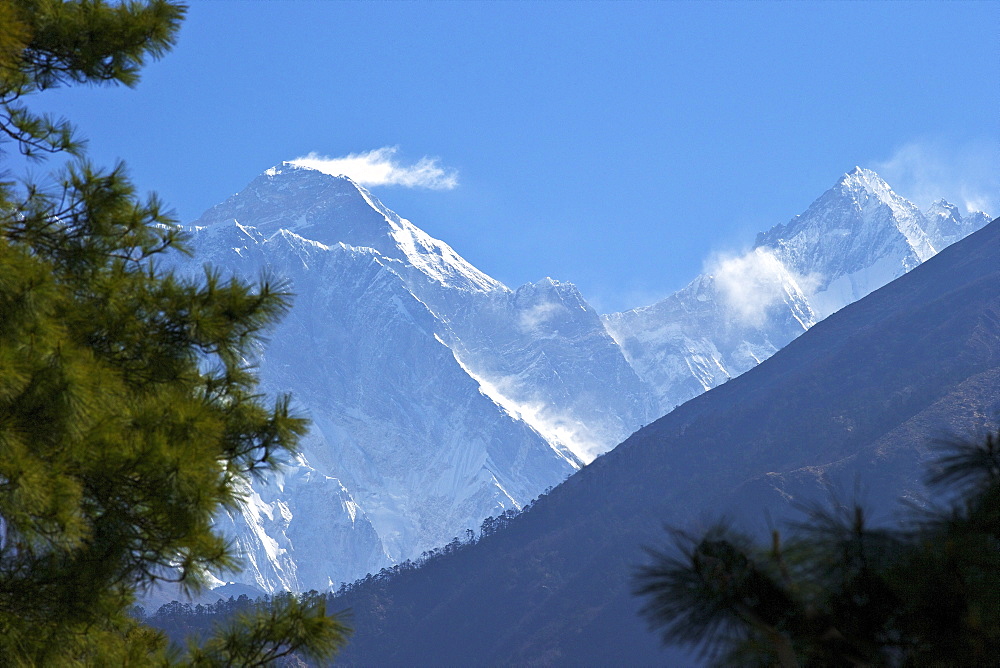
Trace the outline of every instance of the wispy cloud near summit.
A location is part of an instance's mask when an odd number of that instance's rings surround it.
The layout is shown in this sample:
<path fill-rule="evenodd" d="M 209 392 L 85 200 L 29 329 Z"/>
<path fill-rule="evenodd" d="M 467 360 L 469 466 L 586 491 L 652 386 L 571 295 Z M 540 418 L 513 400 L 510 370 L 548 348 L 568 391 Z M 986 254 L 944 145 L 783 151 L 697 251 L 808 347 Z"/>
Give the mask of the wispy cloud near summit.
<path fill-rule="evenodd" d="M 942 197 L 955 204 L 963 205 L 967 211 L 983 211 L 994 217 L 1000 213 L 1000 155 L 995 142 L 985 140 L 956 145 L 951 145 L 941 140 L 931 139 L 911 142 L 899 147 L 889 159 L 874 164 L 874 168 L 897 192 L 925 209 L 932 201 Z"/>
<path fill-rule="evenodd" d="M 363 185 L 371 186 L 388 185 L 399 185 L 411 188 L 418 187 L 439 190 L 450 190 L 458 185 L 457 170 L 440 166 L 438 158 L 424 157 L 412 165 L 405 165 L 394 158 L 399 147 L 383 147 L 368 152 L 347 154 L 347 156 L 332 158 L 312 152 L 305 156 L 291 160 L 292 164 L 318 170 L 335 176 L 344 175 Z"/>
<path fill-rule="evenodd" d="M 789 270 L 770 249 L 759 247 L 741 255 L 715 255 L 706 264 L 706 272 L 714 277 L 719 296 L 719 302 L 726 310 L 731 320 L 744 326 L 763 327 L 770 316 L 773 308 L 792 298 L 794 292 L 804 296 L 811 295 L 821 280 L 820 275 L 803 276 Z"/>

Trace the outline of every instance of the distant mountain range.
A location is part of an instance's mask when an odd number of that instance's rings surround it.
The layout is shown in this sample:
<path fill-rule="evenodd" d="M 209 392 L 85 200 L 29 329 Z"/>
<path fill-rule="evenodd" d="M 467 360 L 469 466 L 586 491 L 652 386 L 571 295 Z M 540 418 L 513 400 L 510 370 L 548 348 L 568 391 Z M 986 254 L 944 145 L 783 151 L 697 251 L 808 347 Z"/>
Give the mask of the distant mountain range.
<path fill-rule="evenodd" d="M 271 334 L 259 361 L 262 386 L 268 393 L 289 392 L 314 423 L 299 457 L 276 479 L 250 487 L 244 512 L 220 518 L 220 524 L 246 554 L 246 570 L 226 577 L 267 591 L 325 589 L 409 559 L 480 526 L 483 518 L 521 507 L 645 425 L 684 402 L 758 365 L 825 317 L 910 270 L 951 243 L 988 223 L 985 213 L 965 214 L 942 200 L 924 212 L 896 194 L 873 172 L 857 168 L 844 176 L 801 215 L 760 235 L 750 253 L 723 259 L 676 294 L 652 306 L 604 316 L 597 314 L 572 284 L 547 279 L 512 290 L 473 267 L 445 243 L 432 238 L 349 179 L 285 163 L 264 172 L 241 192 L 209 210 L 192 227 L 195 256 L 187 270 L 206 262 L 251 278 L 266 272 L 288 280 L 296 297 L 293 310 Z"/>
<path fill-rule="evenodd" d="M 355 635 L 337 661 L 343 665 L 411 666 L 430 665 L 686 666 L 702 663 L 699 656 L 659 646 L 659 635 L 649 632 L 637 609 L 644 603 L 631 594 L 635 569 L 648 560 L 642 548 L 670 546 L 664 523 L 699 534 L 723 516 L 745 530 L 763 533 L 790 517 L 803 519 L 796 506 L 860 500 L 875 523 L 891 522 L 901 498 L 918 505 L 929 502 L 921 480 L 937 439 L 981 436 L 1000 427 L 1000 218 L 882 288 L 829 316 L 760 365 L 688 402 L 638 432 L 550 492 L 496 533 L 397 574 L 366 579 L 333 601 L 333 609 L 350 609 Z"/>

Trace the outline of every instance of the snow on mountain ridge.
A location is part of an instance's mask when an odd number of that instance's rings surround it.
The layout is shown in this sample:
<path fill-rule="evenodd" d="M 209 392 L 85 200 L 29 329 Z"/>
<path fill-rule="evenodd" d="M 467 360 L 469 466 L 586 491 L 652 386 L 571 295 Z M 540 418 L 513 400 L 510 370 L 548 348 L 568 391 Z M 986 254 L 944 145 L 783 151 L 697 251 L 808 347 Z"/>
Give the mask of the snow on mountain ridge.
<path fill-rule="evenodd" d="M 432 237 L 386 207 L 369 191 L 346 176 L 332 176 L 314 168 L 284 162 L 267 170 L 253 180 L 248 187 L 207 211 L 194 225 L 202 228 L 224 223 L 253 221 L 253 226 L 265 236 L 283 229 L 323 244 L 346 243 L 353 246 L 373 248 L 387 257 L 403 260 L 434 280 L 449 287 L 482 292 L 510 290 L 506 286 L 475 268 L 460 256 L 447 244 Z"/>
<path fill-rule="evenodd" d="M 896 234 L 902 235 L 918 263 L 924 261 L 936 252 L 922 226 L 922 216 L 916 206 L 898 195 L 873 171 L 857 167 L 845 174 L 828 190 L 813 202 L 807 210 L 784 225 L 777 225 L 757 236 L 755 247 L 767 246 L 777 249 L 785 261 L 791 261 L 792 269 L 803 271 L 808 266 L 813 272 L 821 271 L 827 280 L 831 262 L 863 264 L 869 259 L 859 250 L 865 245 L 890 243 Z M 855 240 L 855 245 L 835 247 L 830 240 L 848 238 Z"/>
<path fill-rule="evenodd" d="M 297 292 L 296 306 L 276 330 L 260 363 L 262 387 L 270 393 L 290 390 L 312 418 L 313 426 L 303 443 L 301 460 L 271 485 L 258 485 L 243 518 L 230 517 L 226 528 L 248 554 L 248 575 L 264 590 L 323 588 L 419 555 L 421 551 L 445 543 L 466 527 L 477 527 L 483 518 L 525 504 L 542 489 L 562 480 L 574 468 L 554 455 L 548 443 L 523 423 L 503 413 L 493 401 L 477 393 L 477 384 L 455 362 L 454 355 L 437 335 L 440 323 L 423 302 L 410 292 L 400 274 L 408 270 L 403 261 L 385 257 L 368 247 L 314 245 L 294 232 L 280 230 L 226 263 L 244 275 L 253 276 L 261 266 L 281 267 Z M 205 237 L 217 259 L 232 252 L 231 238 Z M 233 225 L 230 234 L 243 234 Z"/>
<path fill-rule="evenodd" d="M 788 223 L 761 234 L 747 255 L 719 258 L 685 288 L 655 305 L 600 317 L 572 284 L 546 278 L 512 290 L 470 265 L 452 249 L 396 214 L 352 180 L 283 162 L 257 177 L 243 190 L 205 213 L 193 229 L 199 264 L 207 259 L 250 278 L 266 266 L 290 279 L 297 298 L 291 314 L 278 326 L 261 360 L 262 389 L 270 393 L 291 391 L 314 421 L 298 461 L 275 484 L 255 486 L 245 515 L 220 518 L 220 524 L 249 555 L 246 577 L 265 590 L 323 588 L 419 555 L 506 509 L 517 508 L 659 415 L 763 361 L 828 313 L 884 284 L 981 222 L 946 203 L 936 203 L 923 215 L 871 171 L 856 168 Z"/>
<path fill-rule="evenodd" d="M 513 291 L 469 264 L 452 249 L 387 208 L 368 191 L 345 176 L 337 177 L 297 164 L 284 163 L 266 171 L 241 192 L 207 212 L 195 225 L 210 226 L 235 219 L 240 224 L 250 222 L 264 235 L 280 230 L 323 244 L 344 243 L 356 247 L 372 248 L 383 257 L 401 263 L 393 269 L 404 281 L 410 293 L 440 317 L 437 332 L 472 376 L 488 385 L 488 395 L 509 407 L 518 406 L 516 413 L 538 431 L 549 435 L 559 452 L 575 462 L 587 461 L 617 443 L 650 418 L 650 408 L 635 398 L 645 392 L 634 373 L 623 396 L 612 398 L 599 380 L 582 371 L 523 357 L 523 366 L 511 372 L 520 351 L 528 355 L 527 339 L 539 339 L 543 317 L 564 300 L 568 306 L 552 322 L 575 323 L 574 327 L 550 329 L 545 336 L 557 347 L 573 343 L 566 336 L 580 336 L 579 327 L 589 332 L 588 348 L 598 363 L 613 369 L 612 375 L 624 378 L 633 372 L 608 337 L 599 319 L 573 285 L 545 279 Z M 593 406 L 609 399 L 617 410 L 594 423 Z M 537 393 L 537 383 L 547 384 L 561 396 L 555 404 Z M 552 303 L 533 303 L 525 310 L 527 292 L 550 295 Z M 582 422 L 581 410 L 592 417 Z"/>
<path fill-rule="evenodd" d="M 591 374 L 581 360 L 604 362 L 611 375 L 630 370 L 614 345 L 602 345 L 603 325 L 572 286 L 551 281 L 515 293 L 465 262 L 457 253 L 385 207 L 367 191 L 347 179 L 285 165 L 269 169 L 240 192 L 205 213 L 192 228 L 199 264 L 207 260 L 251 279 L 265 267 L 291 281 L 296 306 L 274 332 L 259 364 L 263 391 L 270 393 L 290 391 L 313 420 L 299 459 L 276 482 L 255 485 L 242 515 L 220 516 L 219 525 L 247 555 L 247 569 L 240 577 L 265 590 L 322 588 L 420 555 L 491 516 L 520 507 L 582 465 L 574 450 L 612 447 L 647 417 L 630 417 L 627 405 L 602 422 L 589 405 L 615 405 L 627 391 L 603 383 L 604 372 Z M 555 295 L 568 306 L 556 312 L 533 311 L 536 326 L 526 328 L 522 302 L 529 307 Z M 522 360 L 525 364 L 504 379 L 505 394 L 496 389 L 489 372 L 500 361 Z M 589 411 L 590 429 L 580 427 L 581 411 Z M 581 344 L 578 354 L 566 355 L 566 345 Z"/>
<path fill-rule="evenodd" d="M 727 260 L 715 274 L 702 274 L 677 293 L 649 307 L 602 316 L 606 329 L 622 348 L 628 360 L 641 379 L 650 385 L 661 414 L 753 367 L 795 338 L 816 321 L 805 295 L 793 275 L 769 254 L 755 250 L 744 256 Z"/>
<path fill-rule="evenodd" d="M 936 207 L 946 209 L 952 217 L 950 227 L 921 213 L 916 205 L 897 194 L 873 171 L 856 167 L 811 204 L 807 210 L 784 225 L 779 225 L 758 236 L 755 247 L 770 247 L 780 260 L 796 274 L 816 276 L 817 282 L 810 295 L 810 302 L 820 319 L 864 296 L 925 261 L 945 247 L 984 225 L 989 220 L 985 215 L 969 216 L 969 221 L 962 223 L 956 209 L 945 203 Z"/>
<path fill-rule="evenodd" d="M 718 259 L 684 289 L 652 306 L 602 316 L 607 328 L 641 378 L 652 386 L 663 412 L 754 366 L 827 315 L 857 300 L 920 264 L 943 248 L 988 223 L 985 213 L 962 217 L 950 203 L 935 203 L 930 217 L 897 193 L 873 171 L 856 166 L 813 202 L 805 212 L 758 235 L 748 254 Z"/>
<path fill-rule="evenodd" d="M 557 450 L 569 452 L 573 460 L 586 463 L 620 442 L 655 413 L 647 390 L 604 327 L 600 317 L 572 284 L 546 279 L 523 285 L 512 293 L 494 295 L 475 304 L 465 304 L 449 321 L 449 341 L 456 355 L 473 376 L 489 383 L 483 389 L 513 410 L 549 440 Z"/>
<path fill-rule="evenodd" d="M 986 213 L 978 211 L 967 212 L 963 215 L 958 206 L 952 204 L 943 199 L 939 199 L 931 204 L 923 214 L 927 224 L 928 233 L 945 245 L 949 245 L 961 239 L 984 226 L 989 222 L 990 218 Z"/>
<path fill-rule="evenodd" d="M 862 169 L 858 167 L 844 181 L 854 176 L 854 181 L 866 191 L 873 194 L 876 200 L 892 209 L 897 225 L 897 229 L 903 234 L 911 248 L 922 263 L 934 255 L 939 249 L 934 247 L 923 225 L 923 218 L 917 206 L 895 193 L 884 180 L 873 171 Z"/>

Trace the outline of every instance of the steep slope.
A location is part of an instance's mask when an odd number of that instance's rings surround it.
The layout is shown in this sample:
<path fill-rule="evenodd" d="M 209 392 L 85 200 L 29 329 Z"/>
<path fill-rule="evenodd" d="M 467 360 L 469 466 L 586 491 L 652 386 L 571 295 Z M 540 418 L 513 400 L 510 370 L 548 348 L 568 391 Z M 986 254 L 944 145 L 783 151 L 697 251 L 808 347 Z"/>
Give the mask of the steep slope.
<path fill-rule="evenodd" d="M 339 245 L 326 248 L 283 230 L 264 240 L 235 227 L 217 228 L 213 245 L 243 250 L 238 259 L 226 257 L 228 268 L 251 277 L 270 264 L 281 266 L 297 292 L 296 307 L 273 333 L 261 364 L 262 387 L 271 392 L 294 390 L 296 401 L 314 421 L 299 461 L 274 484 L 257 486 L 248 510 L 234 519 L 231 529 L 250 558 L 252 582 L 263 588 L 322 589 L 406 559 L 448 540 L 465 526 L 477 525 L 480 518 L 522 505 L 546 487 L 558 483 L 575 469 L 535 432 L 484 396 L 435 334 L 436 321 L 425 305 L 406 290 L 393 268 L 399 264 L 372 251 Z"/>
<path fill-rule="evenodd" d="M 349 180 L 286 164 L 266 171 L 245 189 L 209 211 L 192 227 L 195 259 L 253 279 L 263 271 L 287 280 L 296 296 L 294 309 L 273 333 L 259 363 L 263 389 L 275 393 L 289 391 L 314 422 L 301 456 L 283 476 L 269 485 L 255 483 L 244 511 L 219 520 L 246 555 L 246 572 L 224 576 L 268 590 L 327 588 L 419 555 L 493 516 L 520 507 L 628 434 L 650 416 L 643 387 L 593 311 L 571 285 L 546 281 L 514 292 L 471 266 L 445 244 L 428 236 Z"/>
<path fill-rule="evenodd" d="M 501 531 L 471 547 L 388 581 L 365 584 L 337 602 L 353 609 L 356 632 L 341 661 L 369 665 L 485 665 L 508 664 L 609 665 L 681 664 L 692 658 L 663 651 L 635 613 L 640 603 L 629 594 L 631 570 L 643 560 L 642 546 L 664 543 L 663 522 L 692 526 L 725 513 L 764 524 L 765 514 L 776 520 L 789 514 L 791 503 L 826 495 L 825 485 L 834 485 L 846 496 L 859 480 L 864 498 L 876 508 L 885 508 L 901 495 L 920 496 L 919 473 L 932 438 L 996 426 L 1000 408 L 1000 221 L 995 221 L 885 287 L 828 317 L 756 368 L 692 400 L 637 433 L 560 486 Z"/>
<path fill-rule="evenodd" d="M 651 306 L 604 316 L 606 329 L 619 344 L 638 375 L 652 387 L 661 414 L 759 364 L 816 323 L 817 319 L 797 276 L 793 275 L 771 252 L 757 248 L 745 257 L 733 259 L 719 273 L 700 276 L 682 290 Z"/>
<path fill-rule="evenodd" d="M 940 199 L 924 214 L 913 204 L 892 191 L 888 184 L 872 171 L 856 167 L 810 206 L 807 211 L 787 223 L 758 236 L 756 247 L 771 249 L 779 260 L 792 272 L 813 277 L 814 284 L 809 300 L 818 317 L 822 318 L 902 275 L 950 244 L 988 223 L 985 213 L 972 213 L 963 218 L 956 207 Z"/>
<path fill-rule="evenodd" d="M 608 332 L 618 341 L 637 374 L 653 388 L 661 413 L 755 366 L 820 320 L 902 275 L 950 244 L 987 224 L 987 215 L 978 212 L 962 216 L 956 207 L 940 199 L 925 213 L 897 194 L 873 171 L 856 167 L 791 221 L 758 235 L 754 248 L 743 256 L 724 258 L 682 290 L 652 306 L 603 316 Z"/>
<path fill-rule="evenodd" d="M 614 340 L 607 334 L 599 316 L 573 285 L 547 278 L 486 300 L 470 302 L 449 317 L 450 345 L 469 372 L 481 382 L 483 391 L 538 430 L 549 442 L 585 463 L 614 446 L 643 424 L 658 416 L 647 385 L 641 382 Z"/>

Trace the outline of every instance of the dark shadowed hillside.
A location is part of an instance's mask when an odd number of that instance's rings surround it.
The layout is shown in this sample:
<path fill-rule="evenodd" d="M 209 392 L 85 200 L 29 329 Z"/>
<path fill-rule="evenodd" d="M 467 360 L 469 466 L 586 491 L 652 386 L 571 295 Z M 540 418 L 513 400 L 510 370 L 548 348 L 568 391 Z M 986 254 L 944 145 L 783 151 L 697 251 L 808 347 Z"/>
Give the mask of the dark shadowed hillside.
<path fill-rule="evenodd" d="M 901 495 L 920 495 L 919 480 L 932 438 L 972 432 L 995 424 L 1000 407 L 1000 222 L 996 221 L 884 288 L 829 317 L 755 369 L 687 403 L 637 433 L 547 495 L 505 529 L 472 546 L 389 580 L 358 587 L 336 603 L 353 609 L 355 634 L 340 661 L 362 665 L 481 665 L 512 664 L 621 665 L 677 663 L 681 657 L 663 651 L 636 613 L 640 603 L 630 595 L 630 573 L 644 558 L 641 546 L 663 544 L 662 524 L 695 525 L 723 514 L 763 525 L 766 514 L 775 519 L 789 515 L 792 502 L 826 494 L 830 484 L 848 498 L 856 487 L 872 507 L 889 511 Z"/>

